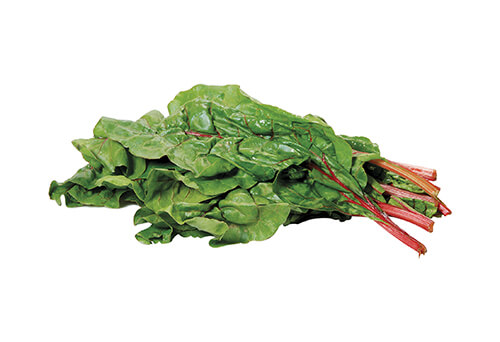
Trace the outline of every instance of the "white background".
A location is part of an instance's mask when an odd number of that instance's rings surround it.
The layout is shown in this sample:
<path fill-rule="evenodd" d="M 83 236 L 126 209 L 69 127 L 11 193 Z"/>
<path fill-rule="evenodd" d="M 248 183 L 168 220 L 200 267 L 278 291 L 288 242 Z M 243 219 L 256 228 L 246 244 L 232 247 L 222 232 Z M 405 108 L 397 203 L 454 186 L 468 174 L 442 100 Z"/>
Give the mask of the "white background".
<path fill-rule="evenodd" d="M 448 1 L 248 2 L 226 1 L 131 2 L 7 1 L 0 4 L 1 221 L 0 232 L 0 341 L 500 341 L 498 183 L 498 123 L 493 121 L 500 111 L 500 12 L 496 1 Z M 134 238 L 133 207 L 121 209 L 59 207 L 47 196 L 49 181 L 69 178 L 84 162 L 70 140 L 89 137 L 100 115 L 133 120 L 154 108 L 166 113 L 166 105 L 178 92 L 197 84 L 238 84 L 253 97 L 301 115 L 312 113 L 325 117 L 338 133 L 368 136 L 380 144 L 384 156 L 394 160 L 437 168 L 442 199 L 453 209 L 453 215 L 438 220 L 432 235 L 401 222 L 403 228 L 427 245 L 429 253 L 421 258 L 370 220 L 357 218 L 343 224 L 325 219 L 281 228 L 271 240 L 217 249 L 209 248 L 207 239 L 177 238 L 169 245 L 142 246 Z"/>

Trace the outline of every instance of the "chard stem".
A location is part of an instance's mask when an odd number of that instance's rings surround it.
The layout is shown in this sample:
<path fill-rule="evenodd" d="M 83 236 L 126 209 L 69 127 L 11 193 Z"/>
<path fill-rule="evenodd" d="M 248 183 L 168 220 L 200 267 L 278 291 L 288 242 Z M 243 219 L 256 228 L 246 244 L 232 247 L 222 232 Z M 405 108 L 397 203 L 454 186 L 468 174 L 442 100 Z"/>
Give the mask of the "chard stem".
<path fill-rule="evenodd" d="M 410 181 L 421 188 L 432 197 L 437 200 L 437 196 L 439 192 L 439 188 L 434 185 L 427 180 L 407 169 L 406 168 L 383 159 L 375 159 L 375 160 L 368 161 L 373 164 L 395 173 L 401 176 Z"/>
<path fill-rule="evenodd" d="M 392 235 L 409 247 L 415 250 L 420 255 L 418 256 L 425 254 L 427 251 L 426 247 L 421 243 L 396 225 L 392 225 L 386 224 L 382 222 L 376 221 L 376 222 Z"/>
<path fill-rule="evenodd" d="M 378 204 L 382 210 L 386 212 L 390 216 L 398 218 L 414 224 L 424 229 L 429 232 L 432 232 L 434 223 L 432 220 L 422 214 L 411 211 L 405 210 L 389 204 L 380 202 Z"/>
<path fill-rule="evenodd" d="M 438 210 L 445 216 L 449 215 L 453 212 L 441 201 L 439 201 Z"/>
<path fill-rule="evenodd" d="M 425 246 L 406 232 L 393 222 L 385 212 L 379 209 L 367 199 L 366 201 L 362 199 L 358 196 L 337 178 L 323 156 L 320 160 L 324 163 L 330 174 L 328 174 L 322 170 L 319 166 L 312 162 L 310 163 L 310 167 L 315 169 L 328 178 L 334 181 L 353 195 L 357 202 L 350 199 L 345 194 L 341 193 L 349 203 L 356 204 L 371 212 L 376 218 L 374 221 L 382 227 L 388 232 L 409 247 L 415 250 L 419 255 L 425 254 L 427 250 Z"/>
<path fill-rule="evenodd" d="M 405 198 L 416 199 L 425 201 L 433 203 L 434 205 L 438 205 L 438 201 L 434 198 L 426 195 L 418 194 L 405 190 L 397 188 L 393 186 L 381 183 L 380 185 L 385 191 L 387 193 L 390 195 L 396 196 L 401 198 Z"/>
<path fill-rule="evenodd" d="M 409 170 L 427 180 L 431 181 L 435 181 L 437 178 L 437 171 L 434 169 L 408 164 L 395 162 L 391 161 L 392 163 L 403 167 Z"/>

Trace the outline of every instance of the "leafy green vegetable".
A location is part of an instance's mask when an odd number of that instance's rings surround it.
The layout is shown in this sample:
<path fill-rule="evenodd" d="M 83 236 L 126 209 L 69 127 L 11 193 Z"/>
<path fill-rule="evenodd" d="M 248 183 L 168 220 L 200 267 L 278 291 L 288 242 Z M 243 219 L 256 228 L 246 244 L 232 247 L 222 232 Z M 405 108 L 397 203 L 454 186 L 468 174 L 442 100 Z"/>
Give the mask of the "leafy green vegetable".
<path fill-rule="evenodd" d="M 120 120 L 104 117 L 95 125 L 93 138 L 73 140 L 73 144 L 88 163 L 64 183 L 51 182 L 48 195 L 60 205 L 62 195 L 68 207 L 87 206 L 101 206 L 117 208 L 132 204 L 140 206 L 134 217 L 134 224 L 150 223 L 150 227 L 136 234 L 136 238 L 144 244 L 169 243 L 175 236 L 212 237 L 209 244 L 214 247 L 268 239 L 283 225 L 302 222 L 315 218 L 329 218 L 344 221 L 354 216 L 365 216 L 372 219 L 390 233 L 422 255 L 426 250 L 424 246 L 400 229 L 381 208 L 430 230 L 428 217 L 451 213 L 437 197 L 437 187 L 425 180 L 436 175 L 434 170 L 412 166 L 412 171 L 381 158 L 379 146 L 367 138 L 336 135 L 334 131 L 322 118 L 313 115 L 297 116 L 276 107 L 263 104 L 247 95 L 237 85 L 217 86 L 199 85 L 180 93 L 168 104 L 169 116 L 165 117 L 158 111 L 151 111 L 136 121 Z M 421 171 L 426 173 L 426 179 L 417 174 Z"/>

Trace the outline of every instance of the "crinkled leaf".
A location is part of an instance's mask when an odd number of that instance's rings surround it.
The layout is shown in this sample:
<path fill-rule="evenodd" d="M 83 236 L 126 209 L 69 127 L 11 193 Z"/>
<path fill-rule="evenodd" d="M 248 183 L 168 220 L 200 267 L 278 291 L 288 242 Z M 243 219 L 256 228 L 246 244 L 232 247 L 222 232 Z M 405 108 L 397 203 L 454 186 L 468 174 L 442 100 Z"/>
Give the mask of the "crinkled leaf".
<path fill-rule="evenodd" d="M 154 169 L 150 174 L 144 184 L 145 192 L 145 197 L 144 201 L 145 205 L 156 213 L 165 212 L 169 214 L 177 223 L 184 224 L 187 219 L 199 216 L 208 211 L 215 205 L 215 203 L 206 201 L 214 197 L 201 194 L 198 190 L 187 187 L 182 183 L 171 177 L 171 170 Z"/>
<path fill-rule="evenodd" d="M 103 139 L 92 138 L 90 139 L 77 139 L 72 142 L 75 147 L 81 152 L 84 159 L 88 161 L 90 165 L 95 169 L 100 170 L 105 173 L 110 174 L 114 172 L 117 167 L 124 167 L 125 171 L 124 174 L 133 178 L 141 175 L 145 169 L 145 160 L 131 155 L 127 151 L 120 143 L 107 138 Z"/>
<path fill-rule="evenodd" d="M 159 224 L 157 225 L 152 225 L 148 228 L 141 231 L 135 235 L 136 239 L 140 242 L 144 244 L 152 244 L 159 243 L 163 244 L 170 243 L 173 237 L 173 228 L 163 225 Z"/>
<path fill-rule="evenodd" d="M 262 182 L 253 187 L 249 191 L 253 198 L 255 202 L 259 205 L 263 204 L 276 203 L 283 203 L 280 197 L 274 192 L 273 187 L 273 183 L 267 182 L 268 183 Z"/>
<path fill-rule="evenodd" d="M 97 138 L 108 138 L 118 142 L 129 149 L 131 153 L 135 156 L 147 159 L 158 159 L 167 155 L 169 149 L 179 144 L 188 138 L 181 128 L 174 129 L 169 133 L 160 126 L 151 128 L 146 124 L 146 120 L 139 122 L 124 120 L 120 120 L 104 117 L 99 120 L 94 129 L 94 136 Z"/>
<path fill-rule="evenodd" d="M 211 196 L 222 194 L 239 187 L 247 189 L 255 185 L 257 181 L 254 177 L 242 170 L 238 169 L 228 173 L 220 174 L 214 177 L 197 177 L 191 172 L 182 173 L 176 170 L 164 171 L 166 173 L 172 178 L 182 182 L 185 185 L 191 188 L 198 190 L 204 195 Z"/>
<path fill-rule="evenodd" d="M 218 247 L 230 244 L 241 243 L 247 243 L 250 241 L 261 241 L 270 238 L 285 221 L 289 214 L 290 210 L 290 206 L 284 203 L 263 205 L 259 206 L 259 220 L 253 223 L 242 225 L 234 224 L 230 224 L 228 229 L 221 239 L 214 239 L 210 240 L 210 245 L 213 247 Z"/>
<path fill-rule="evenodd" d="M 227 221 L 239 224 L 248 224 L 254 222 L 258 219 L 259 211 L 257 205 L 248 191 L 243 189 L 237 189 L 228 193 L 224 200 L 219 201 L 218 207 L 221 209 L 222 215 Z"/>
<path fill-rule="evenodd" d="M 66 192 L 72 188 L 70 187 L 74 186 L 74 184 L 66 182 L 62 183 L 59 183 L 55 181 L 52 181 L 49 188 L 49 196 L 51 199 L 56 201 L 58 205 L 61 205 L 61 196 L 63 196 Z"/>
<path fill-rule="evenodd" d="M 228 138 L 220 140 L 212 149 L 211 153 L 225 159 L 237 167 L 254 176 L 260 181 L 264 181 L 272 179 L 277 171 L 282 170 L 292 165 L 296 165 L 300 164 L 309 158 L 308 154 L 297 144 L 290 140 L 282 139 L 266 140 L 254 137 L 242 138 Z"/>
<path fill-rule="evenodd" d="M 78 185 L 73 185 L 65 194 L 66 207 L 76 207 L 84 205 L 89 206 L 93 206 L 115 208 L 119 208 L 124 205 L 120 202 L 121 195 L 130 190 L 124 189 L 111 190 L 100 188 L 95 188 L 91 190 L 88 190 Z"/>
<path fill-rule="evenodd" d="M 170 160 L 175 164 L 184 169 L 192 171 L 196 177 L 209 177 L 228 172 L 234 169 L 234 165 L 220 157 L 211 153 L 212 148 L 216 142 L 216 138 L 200 139 L 192 136 L 176 146 L 176 147 L 168 150 L 167 154 Z"/>
<path fill-rule="evenodd" d="M 166 223 L 161 217 L 150 209 L 146 207 L 141 207 L 141 208 L 137 210 L 134 216 L 134 225 L 142 224 L 143 223 L 162 224 Z"/>

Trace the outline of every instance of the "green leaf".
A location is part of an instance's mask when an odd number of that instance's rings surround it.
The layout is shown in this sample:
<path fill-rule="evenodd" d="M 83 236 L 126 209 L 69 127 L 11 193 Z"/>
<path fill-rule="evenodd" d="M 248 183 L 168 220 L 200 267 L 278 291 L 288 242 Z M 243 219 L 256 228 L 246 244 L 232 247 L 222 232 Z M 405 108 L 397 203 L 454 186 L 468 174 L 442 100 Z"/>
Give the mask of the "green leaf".
<path fill-rule="evenodd" d="M 420 213 L 430 218 L 434 217 L 433 216 L 437 215 L 438 209 L 438 208 L 435 204 L 431 202 L 418 199 L 402 198 L 401 199 L 411 207 Z"/>
<path fill-rule="evenodd" d="M 173 229 L 169 227 L 161 225 L 151 225 L 150 227 L 141 231 L 135 235 L 136 239 L 140 242 L 144 244 L 152 244 L 159 243 L 163 244 L 170 243 L 173 238 Z"/>
<path fill-rule="evenodd" d="M 118 120 L 104 117 L 99 120 L 94 129 L 94 135 L 96 138 L 105 139 L 107 138 L 117 142 L 128 148 L 131 153 L 135 156 L 147 159 L 158 159 L 167 155 L 169 149 L 179 144 L 188 138 L 180 127 L 171 130 L 170 132 L 163 129 L 162 126 L 148 127 L 145 119 L 139 122 L 135 122 L 126 120 Z"/>
<path fill-rule="evenodd" d="M 95 185 L 99 187 L 100 186 L 104 186 L 109 189 L 125 189 L 129 187 L 130 187 L 133 182 L 128 178 L 124 176 L 120 175 L 116 176 L 112 175 L 107 175 L 96 180 Z"/>
<path fill-rule="evenodd" d="M 221 237 L 229 228 L 227 223 L 222 221 L 205 217 L 195 217 L 190 219 L 186 220 L 186 224 L 199 230 L 200 231 L 208 233 L 213 236 L 217 237 Z"/>
<path fill-rule="evenodd" d="M 52 181 L 49 188 L 49 195 L 50 199 L 55 200 L 56 202 L 59 206 L 62 204 L 60 199 L 66 192 L 72 188 L 70 187 L 74 186 L 74 184 L 66 182 L 62 183 L 59 183 L 55 181 Z"/>
<path fill-rule="evenodd" d="M 211 153 L 216 155 L 226 160 L 235 166 L 256 177 L 260 181 L 266 181 L 274 178 L 276 172 L 285 169 L 290 166 L 300 164 L 309 158 L 308 153 L 299 145 L 291 140 L 281 139 L 267 140 L 255 137 L 241 138 L 236 137 L 219 140 L 216 145 L 212 148 Z"/>
<path fill-rule="evenodd" d="M 183 237 L 191 237 L 200 238 L 208 236 L 211 236 L 211 234 L 197 229 L 187 229 L 189 230 L 176 231 L 177 234 Z"/>
<path fill-rule="evenodd" d="M 346 141 L 352 148 L 353 149 L 362 152 L 380 154 L 379 146 L 375 143 L 371 142 L 371 140 L 365 137 L 359 136 L 352 136 L 340 135 L 340 137 Z"/>
<path fill-rule="evenodd" d="M 259 206 L 259 220 L 253 223 L 242 225 L 234 224 L 230 224 L 228 229 L 221 239 L 213 239 L 209 241 L 211 247 L 218 247 L 230 244 L 241 243 L 247 243 L 250 241 L 261 241 L 270 238 L 285 221 L 289 214 L 290 210 L 289 205 L 282 203 L 277 203 L 275 204 L 271 204 Z"/>
<path fill-rule="evenodd" d="M 198 190 L 204 195 L 211 196 L 222 194 L 239 187 L 247 189 L 253 186 L 257 182 L 254 177 L 242 170 L 239 169 L 234 172 L 225 173 L 212 177 L 196 177 L 194 173 L 190 172 L 182 173 L 176 170 L 164 171 L 166 173 L 172 178 L 182 182 L 185 185 L 191 188 Z"/>
<path fill-rule="evenodd" d="M 259 183 L 255 186 L 249 191 L 253 198 L 256 204 L 261 205 L 261 204 L 278 203 L 284 203 L 278 195 L 274 192 L 273 187 L 273 183 L 267 182 L 269 183 Z"/>
<path fill-rule="evenodd" d="M 144 223 L 161 224 L 165 224 L 166 222 L 157 214 L 148 208 L 146 207 L 141 207 L 141 208 L 137 210 L 134 216 L 134 225 L 136 225 Z"/>
<path fill-rule="evenodd" d="M 376 159 L 380 159 L 381 157 L 379 153 L 367 153 L 365 154 L 360 154 L 353 158 L 354 161 L 351 169 L 351 173 L 357 180 L 361 188 L 363 188 L 367 185 L 368 181 L 368 177 L 365 171 L 364 166 L 366 162 Z"/>
<path fill-rule="evenodd" d="M 184 169 L 192 171 L 197 178 L 202 176 L 209 177 L 228 172 L 235 168 L 233 164 L 216 155 L 211 154 L 211 151 L 216 142 L 216 138 L 204 139 L 199 139 L 193 136 L 192 136 L 176 146 L 176 147 L 168 150 L 168 157 L 173 163 Z"/>
<path fill-rule="evenodd" d="M 138 123 L 149 128 L 154 131 L 158 131 L 161 130 L 162 125 L 165 118 L 160 112 L 156 110 L 152 110 L 141 117 L 137 122 Z"/>
<path fill-rule="evenodd" d="M 97 188 L 90 190 L 88 190 L 78 185 L 73 185 L 65 194 L 66 206 L 71 207 L 77 207 L 82 205 L 115 208 L 119 208 L 125 205 L 119 201 L 123 194 L 130 190 L 122 189 L 113 190 Z"/>
<path fill-rule="evenodd" d="M 127 153 L 123 146 L 116 142 L 108 139 L 99 139 L 93 138 L 91 139 L 77 139 L 72 142 L 75 147 L 81 152 L 84 159 L 94 168 L 99 169 L 104 168 L 104 171 L 112 174 L 117 166 L 126 166 L 128 163 L 128 158 Z"/>
<path fill-rule="evenodd" d="M 130 155 L 124 147 L 118 142 L 106 138 L 102 139 L 93 138 L 89 139 L 77 139 L 72 142 L 75 147 L 79 150 L 86 161 L 88 161 L 91 167 L 107 174 L 113 173 L 117 167 L 124 167 L 125 171 L 124 174 L 134 178 L 139 176 L 144 172 L 146 164 L 144 159 Z"/>
<path fill-rule="evenodd" d="M 248 191 L 243 189 L 237 189 L 228 193 L 224 200 L 219 201 L 218 207 L 221 209 L 222 215 L 229 222 L 240 224 L 248 224 L 254 222 L 258 219 L 259 211 L 257 205 Z"/>
<path fill-rule="evenodd" d="M 197 190 L 187 187 L 172 177 L 171 170 L 154 169 L 150 174 L 148 179 L 144 182 L 145 194 L 144 204 L 156 213 L 166 212 L 179 224 L 184 224 L 187 219 L 200 216 L 211 209 L 216 203 L 207 201 L 214 196 L 204 195 Z"/>
<path fill-rule="evenodd" d="M 80 169 L 70 178 L 66 181 L 69 183 L 77 184 L 89 190 L 96 187 L 96 181 L 103 175 L 96 172 L 96 170 L 88 164 Z"/>

